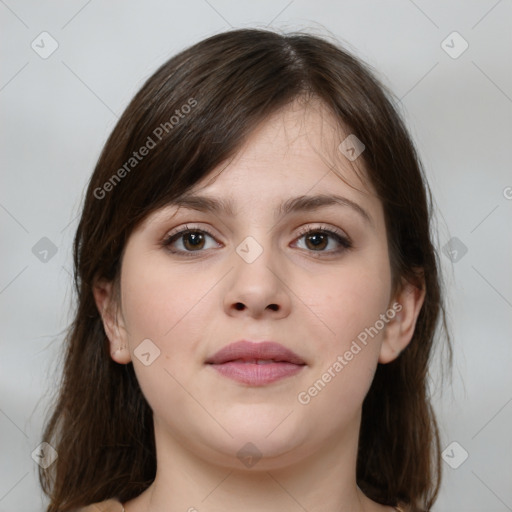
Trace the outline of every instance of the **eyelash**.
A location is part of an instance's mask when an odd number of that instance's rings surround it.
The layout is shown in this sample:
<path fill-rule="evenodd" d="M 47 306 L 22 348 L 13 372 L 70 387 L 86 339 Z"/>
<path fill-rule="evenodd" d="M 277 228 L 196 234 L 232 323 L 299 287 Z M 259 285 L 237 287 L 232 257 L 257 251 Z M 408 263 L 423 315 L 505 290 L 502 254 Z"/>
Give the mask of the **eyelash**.
<path fill-rule="evenodd" d="M 298 239 L 312 233 L 318 233 L 331 236 L 333 238 L 340 244 L 342 248 L 334 251 L 307 251 L 316 254 L 338 254 L 352 248 L 352 242 L 346 235 L 339 231 L 323 226 L 312 228 L 307 226 L 301 229 L 297 238 Z M 192 257 L 196 254 L 204 251 L 177 251 L 169 248 L 174 241 L 179 240 L 180 237 L 190 233 L 204 233 L 214 239 L 216 238 L 207 228 L 190 228 L 187 224 L 184 229 L 176 233 L 172 233 L 164 238 L 161 244 L 163 247 L 168 249 L 171 253 L 185 256 L 186 257 Z"/>

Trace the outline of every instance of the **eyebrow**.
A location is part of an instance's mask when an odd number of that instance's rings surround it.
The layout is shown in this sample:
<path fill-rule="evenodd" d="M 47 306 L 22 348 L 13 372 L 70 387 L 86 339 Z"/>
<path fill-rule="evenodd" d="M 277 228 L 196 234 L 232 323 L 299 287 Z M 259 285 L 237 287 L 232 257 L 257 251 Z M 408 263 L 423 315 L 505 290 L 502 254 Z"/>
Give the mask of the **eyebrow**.
<path fill-rule="evenodd" d="M 321 208 L 337 205 L 348 207 L 359 214 L 368 224 L 373 224 L 371 217 L 361 206 L 347 198 L 338 195 L 326 194 L 320 194 L 316 195 L 304 195 L 289 199 L 281 203 L 276 210 L 276 216 L 285 216 L 293 213 L 302 212 L 309 212 L 317 210 Z M 228 199 L 219 199 L 193 194 L 186 194 L 170 202 L 169 205 L 187 208 L 197 210 L 203 212 L 211 212 L 215 214 L 225 214 L 229 216 L 236 216 L 236 209 L 232 200 Z"/>

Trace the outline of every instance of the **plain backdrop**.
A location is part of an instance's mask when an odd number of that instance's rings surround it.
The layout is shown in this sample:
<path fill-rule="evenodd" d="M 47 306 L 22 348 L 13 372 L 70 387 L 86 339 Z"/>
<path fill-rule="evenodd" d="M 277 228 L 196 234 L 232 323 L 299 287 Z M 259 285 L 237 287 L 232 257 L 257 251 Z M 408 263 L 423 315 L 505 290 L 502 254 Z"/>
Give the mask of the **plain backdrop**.
<path fill-rule="evenodd" d="M 455 352 L 452 382 L 440 380 L 438 367 L 433 368 L 434 402 L 440 420 L 444 458 L 444 481 L 435 512 L 504 512 L 512 510 L 512 346 L 511 342 L 512 312 L 511 222 L 512 202 L 511 144 L 512 140 L 512 4 L 510 0 L 453 1 L 395 0 L 390 1 L 264 0 L 257 2 L 226 0 L 193 0 L 186 2 L 73 0 L 48 2 L 0 0 L 1 44 L 0 106 L 2 115 L 0 213 L 2 232 L 0 279 L 1 332 L 0 343 L 0 512 L 43 511 L 44 502 L 37 480 L 37 466 L 31 455 L 41 441 L 41 428 L 48 404 L 47 393 L 56 382 L 57 359 L 72 307 L 71 245 L 84 190 L 103 145 L 121 112 L 147 77 L 171 55 L 199 40 L 232 27 L 272 27 L 284 30 L 302 29 L 321 35 L 331 33 L 349 50 L 370 64 L 399 100 L 399 106 L 419 150 L 435 199 L 439 250 L 446 281 Z"/>

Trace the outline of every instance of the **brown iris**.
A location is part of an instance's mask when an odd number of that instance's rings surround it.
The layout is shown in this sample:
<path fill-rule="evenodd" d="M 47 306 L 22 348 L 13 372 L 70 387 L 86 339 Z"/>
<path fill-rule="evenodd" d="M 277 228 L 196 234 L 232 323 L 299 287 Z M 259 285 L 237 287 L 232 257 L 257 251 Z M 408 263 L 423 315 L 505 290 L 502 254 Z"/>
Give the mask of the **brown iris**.
<path fill-rule="evenodd" d="M 183 243 L 184 247 L 188 250 L 202 249 L 204 245 L 205 239 L 204 234 L 199 232 L 190 232 L 183 235 Z"/>
<path fill-rule="evenodd" d="M 321 233 L 313 233 L 315 234 L 310 234 L 305 236 L 306 244 L 310 249 L 309 244 L 309 242 L 312 241 L 312 246 L 313 250 L 323 249 L 325 248 L 327 243 L 328 243 L 328 235 Z"/>

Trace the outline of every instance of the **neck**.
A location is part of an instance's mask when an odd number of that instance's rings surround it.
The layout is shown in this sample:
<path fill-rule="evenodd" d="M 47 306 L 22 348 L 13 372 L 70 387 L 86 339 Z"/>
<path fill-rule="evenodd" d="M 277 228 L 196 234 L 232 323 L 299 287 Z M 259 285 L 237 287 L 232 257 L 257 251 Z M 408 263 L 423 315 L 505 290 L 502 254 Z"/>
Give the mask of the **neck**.
<path fill-rule="evenodd" d="M 320 448 L 310 447 L 310 453 L 299 458 L 289 453 L 267 460 L 264 456 L 250 469 L 241 469 L 240 461 L 236 458 L 229 463 L 217 463 L 220 459 L 214 455 L 198 457 L 196 446 L 193 451 L 184 442 L 175 438 L 155 420 L 155 434 L 157 457 L 157 473 L 154 482 L 142 495 L 135 499 L 138 509 L 150 512 L 186 511 L 191 512 L 226 512 L 240 510 L 242 503 L 244 512 L 281 512 L 291 510 L 306 510 L 310 512 L 364 512 L 373 510 L 371 503 L 357 487 L 355 474 L 360 417 L 341 435 L 334 436 Z"/>

